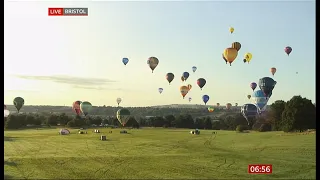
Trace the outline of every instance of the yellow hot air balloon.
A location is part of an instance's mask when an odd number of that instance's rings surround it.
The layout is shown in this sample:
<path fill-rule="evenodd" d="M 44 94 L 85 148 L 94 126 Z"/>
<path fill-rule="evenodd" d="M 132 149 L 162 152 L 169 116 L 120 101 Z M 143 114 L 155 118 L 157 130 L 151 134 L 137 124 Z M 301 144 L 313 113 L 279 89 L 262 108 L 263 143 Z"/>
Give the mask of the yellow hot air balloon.
<path fill-rule="evenodd" d="M 231 47 L 236 49 L 238 52 L 241 48 L 241 44 L 238 42 L 233 42 Z"/>
<path fill-rule="evenodd" d="M 230 66 L 231 66 L 231 64 L 236 58 L 238 54 L 238 51 L 234 48 L 227 48 L 224 50 L 224 54 L 223 54 L 226 60 L 229 62 Z"/>
<path fill-rule="evenodd" d="M 274 67 L 273 66 L 270 70 L 270 72 L 272 73 L 273 77 L 276 72 L 276 68 Z"/>
<path fill-rule="evenodd" d="M 234 28 L 232 27 L 230 27 L 229 30 L 231 34 L 234 32 Z"/>
<path fill-rule="evenodd" d="M 247 95 L 247 98 L 250 99 L 251 97 L 251 95 Z"/>
<path fill-rule="evenodd" d="M 185 79 L 182 75 L 181 77 L 181 80 L 182 82 L 186 80 Z"/>
<path fill-rule="evenodd" d="M 250 53 L 246 53 L 244 56 L 244 61 L 243 59 L 244 63 L 248 62 L 249 63 L 250 62 L 252 58 L 252 54 Z"/>
<path fill-rule="evenodd" d="M 190 91 L 192 87 L 192 85 L 191 84 L 187 84 L 189 85 L 187 86 Z"/>
<path fill-rule="evenodd" d="M 214 108 L 212 107 L 208 107 L 208 111 L 211 112 L 215 111 L 214 110 Z"/>
<path fill-rule="evenodd" d="M 180 88 L 180 92 L 183 97 L 183 100 L 184 98 L 187 94 L 189 90 L 190 89 L 186 86 L 181 86 Z"/>

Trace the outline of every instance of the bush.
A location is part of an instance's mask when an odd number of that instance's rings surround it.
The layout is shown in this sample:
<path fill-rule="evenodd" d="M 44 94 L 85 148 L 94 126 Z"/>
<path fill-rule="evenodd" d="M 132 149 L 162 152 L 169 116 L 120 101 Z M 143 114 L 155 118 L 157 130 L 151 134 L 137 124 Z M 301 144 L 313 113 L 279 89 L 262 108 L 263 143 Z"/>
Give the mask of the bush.
<path fill-rule="evenodd" d="M 76 127 L 76 124 L 75 120 L 72 120 L 67 123 L 67 127 Z"/>
<path fill-rule="evenodd" d="M 265 124 L 267 123 L 263 124 L 262 124 L 259 129 L 259 132 L 265 132 L 273 130 L 272 129 L 271 125 L 269 124 Z"/>
<path fill-rule="evenodd" d="M 247 130 L 247 127 L 243 125 L 238 125 L 236 128 L 236 132 L 244 132 L 242 131 Z"/>

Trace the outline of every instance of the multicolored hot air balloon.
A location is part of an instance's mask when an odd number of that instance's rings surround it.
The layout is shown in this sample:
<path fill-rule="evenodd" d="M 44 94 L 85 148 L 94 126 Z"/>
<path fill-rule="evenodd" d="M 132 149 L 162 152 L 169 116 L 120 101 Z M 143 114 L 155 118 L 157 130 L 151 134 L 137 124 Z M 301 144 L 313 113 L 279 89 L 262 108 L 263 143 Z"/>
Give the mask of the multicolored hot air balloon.
<path fill-rule="evenodd" d="M 170 85 L 171 81 L 172 82 L 174 78 L 174 74 L 172 73 L 167 73 L 166 76 L 166 78 Z"/>
<path fill-rule="evenodd" d="M 202 99 L 206 106 L 207 101 L 208 102 L 210 98 L 208 95 L 204 95 L 203 94 Z"/>
<path fill-rule="evenodd" d="M 118 120 L 122 126 L 126 126 L 125 125 L 128 121 L 130 117 L 130 111 L 128 109 L 122 108 L 123 109 L 119 109 L 116 114 L 116 116 Z"/>
<path fill-rule="evenodd" d="M 212 107 L 208 107 L 208 111 L 211 112 L 215 111 L 214 110 L 214 108 Z"/>
<path fill-rule="evenodd" d="M 272 73 L 273 77 L 276 72 L 276 68 L 274 67 L 273 66 L 270 70 L 270 72 Z"/>
<path fill-rule="evenodd" d="M 187 72 L 183 72 L 182 76 L 183 76 L 185 82 L 187 80 L 190 74 Z"/>
<path fill-rule="evenodd" d="M 226 109 L 229 110 L 231 109 L 232 105 L 231 103 L 227 103 L 226 105 Z"/>
<path fill-rule="evenodd" d="M 259 106 L 259 110 L 261 111 L 264 111 L 266 107 L 268 101 L 272 94 L 270 96 L 266 97 L 265 96 L 262 90 L 258 90 L 254 92 L 252 96 L 252 98 L 254 102 L 254 103 L 258 108 Z"/>
<path fill-rule="evenodd" d="M 200 78 L 197 80 L 197 84 L 200 88 L 202 91 L 202 89 L 205 85 L 206 84 L 206 80 L 204 78 Z"/>
<path fill-rule="evenodd" d="M 185 80 L 183 76 L 181 76 L 181 81 L 183 82 Z"/>
<path fill-rule="evenodd" d="M 89 102 L 85 101 L 80 104 L 80 108 L 83 114 L 86 116 L 88 115 L 92 108 L 92 104 Z"/>
<path fill-rule="evenodd" d="M 241 113 L 246 120 L 247 120 L 248 124 L 248 127 L 251 123 L 251 119 L 249 118 L 253 118 L 255 117 L 259 114 L 259 110 L 257 106 L 253 104 L 244 104 L 241 108 Z"/>
<path fill-rule="evenodd" d="M 289 46 L 288 46 L 284 48 L 285 53 L 289 56 L 292 51 L 292 48 Z"/>
<path fill-rule="evenodd" d="M 260 88 L 263 92 L 266 98 L 271 96 L 273 90 L 277 82 L 272 79 L 273 78 L 268 77 L 264 77 L 260 79 L 259 80 L 259 86 Z"/>
<path fill-rule="evenodd" d="M 14 97 L 13 103 L 16 108 L 18 112 L 18 114 L 20 110 L 23 106 L 25 102 L 23 98 L 21 97 L 16 97 L 15 99 Z"/>
<path fill-rule="evenodd" d="M 192 85 L 190 84 L 187 85 L 187 87 L 189 88 L 189 92 L 192 88 Z"/>
<path fill-rule="evenodd" d="M 184 98 L 188 92 L 189 90 L 187 86 L 181 86 L 180 88 L 180 92 L 183 98 L 184 100 Z"/>
<path fill-rule="evenodd" d="M 250 62 L 252 58 L 252 54 L 250 53 L 246 53 L 244 57 L 244 61 L 243 59 L 244 63 L 248 62 L 249 63 Z"/>
<path fill-rule="evenodd" d="M 233 42 L 231 47 L 237 50 L 238 52 L 241 48 L 241 44 L 238 42 Z"/>
<path fill-rule="evenodd" d="M 254 91 L 256 89 L 257 85 L 255 82 L 252 82 L 250 85 L 251 89 Z"/>
<path fill-rule="evenodd" d="M 247 95 L 247 98 L 250 99 L 251 97 L 251 95 Z"/>
<path fill-rule="evenodd" d="M 73 103 L 72 108 L 74 112 L 78 115 L 82 114 L 81 113 L 81 111 L 80 104 L 83 102 L 79 101 L 76 101 L 74 102 Z"/>
<path fill-rule="evenodd" d="M 229 61 L 230 67 L 232 63 L 236 58 L 238 54 L 238 51 L 234 48 L 227 48 L 224 50 L 224 54 L 223 55 L 227 61 L 228 63 Z"/>
<path fill-rule="evenodd" d="M 193 65 L 192 70 L 194 73 L 197 69 L 197 67 L 195 66 L 194 67 Z"/>
<path fill-rule="evenodd" d="M 122 61 L 124 65 L 128 65 L 126 64 L 130 61 L 129 60 L 128 58 L 123 58 Z"/>
<path fill-rule="evenodd" d="M 117 98 L 116 101 L 119 107 L 120 102 L 121 104 L 122 99 L 121 98 Z"/>
<path fill-rule="evenodd" d="M 161 94 L 163 92 L 163 88 L 158 88 L 159 93 Z"/>
<path fill-rule="evenodd" d="M 159 62 L 158 58 L 154 57 L 150 57 L 147 62 L 147 63 L 152 71 L 152 74 L 155 68 L 156 68 L 159 63 Z"/>
<path fill-rule="evenodd" d="M 232 27 L 230 27 L 229 30 L 231 34 L 234 32 L 234 28 Z"/>

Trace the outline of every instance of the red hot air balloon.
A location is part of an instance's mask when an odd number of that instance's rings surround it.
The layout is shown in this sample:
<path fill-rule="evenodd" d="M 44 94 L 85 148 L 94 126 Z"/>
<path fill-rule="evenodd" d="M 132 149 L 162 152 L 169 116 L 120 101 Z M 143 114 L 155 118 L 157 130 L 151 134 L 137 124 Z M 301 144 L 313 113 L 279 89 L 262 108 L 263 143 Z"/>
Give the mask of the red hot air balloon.
<path fill-rule="evenodd" d="M 81 114 L 80 104 L 83 102 L 80 101 L 76 101 L 74 102 L 72 107 L 73 111 L 75 111 L 76 114 L 79 115 Z"/>
<path fill-rule="evenodd" d="M 199 78 L 197 81 L 197 83 L 201 90 L 202 90 L 202 89 L 206 83 L 206 80 L 203 78 Z"/>
<path fill-rule="evenodd" d="M 288 46 L 284 48 L 285 53 L 289 56 L 289 55 L 292 51 L 292 48 L 289 46 Z"/>

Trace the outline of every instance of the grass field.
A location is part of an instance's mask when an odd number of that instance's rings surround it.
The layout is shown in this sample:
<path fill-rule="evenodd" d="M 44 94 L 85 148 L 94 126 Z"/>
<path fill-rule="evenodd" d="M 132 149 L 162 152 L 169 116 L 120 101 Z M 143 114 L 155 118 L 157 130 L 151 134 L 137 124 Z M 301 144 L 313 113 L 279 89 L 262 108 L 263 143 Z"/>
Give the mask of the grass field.
<path fill-rule="evenodd" d="M 214 136 L 210 130 L 201 130 L 201 135 L 191 135 L 187 129 L 173 129 L 149 128 L 128 130 L 128 134 L 119 134 L 120 129 L 112 129 L 113 133 L 109 134 L 110 129 L 100 128 L 101 134 L 96 134 L 88 130 L 88 134 L 77 134 L 78 129 L 71 129 L 71 135 L 58 136 L 58 129 L 46 129 L 11 131 L 4 131 L 4 169 L 6 178 L 41 179 L 275 179 L 279 178 L 298 179 L 316 179 L 315 133 L 303 134 L 294 133 L 272 132 L 258 133 L 260 132 L 238 133 L 231 131 L 218 131 Z M 248 174 L 248 164 L 273 164 L 273 171 L 272 175 L 256 175 Z M 107 135 L 108 141 L 98 140 L 102 134 Z"/>

